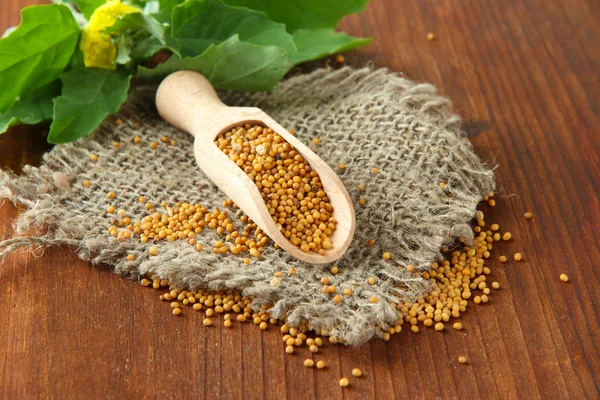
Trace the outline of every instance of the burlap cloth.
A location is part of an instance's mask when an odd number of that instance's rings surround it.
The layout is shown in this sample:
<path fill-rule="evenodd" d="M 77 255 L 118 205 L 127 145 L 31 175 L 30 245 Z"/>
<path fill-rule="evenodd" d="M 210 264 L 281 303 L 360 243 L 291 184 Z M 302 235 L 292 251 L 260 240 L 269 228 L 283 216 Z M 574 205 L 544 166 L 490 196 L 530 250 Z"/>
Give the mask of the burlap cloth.
<path fill-rule="evenodd" d="M 354 240 L 347 254 L 336 263 L 340 272 L 334 276 L 329 272 L 331 266 L 314 266 L 298 261 L 270 245 L 261 258 L 244 266 L 243 257 L 211 253 L 217 234 L 204 230 L 197 239 L 206 246 L 200 253 L 184 241 L 155 243 L 160 255 L 149 256 L 148 246 L 135 238 L 120 242 L 107 232 L 115 217 L 105 212 L 109 205 L 124 209 L 137 220 L 149 213 L 137 199 L 142 195 L 154 203 L 198 202 L 211 210 L 227 199 L 199 170 L 192 155 L 192 138 L 162 122 L 153 108 L 153 90 L 138 87 L 119 114 L 126 123 L 119 125 L 108 119 L 95 134 L 70 144 L 56 146 L 45 155 L 41 167 L 25 166 L 20 178 L 0 171 L 0 196 L 27 207 L 14 224 L 17 236 L 0 243 L 0 258 L 21 246 L 70 245 L 83 260 L 111 265 L 116 273 L 131 277 L 154 273 L 184 288 L 237 288 L 254 298 L 253 306 L 275 303 L 271 311 L 276 319 L 286 316 L 291 325 L 307 322 L 312 329 L 333 335 L 350 345 L 364 342 L 399 318 L 393 303 L 420 296 L 429 285 L 418 273 L 408 273 L 404 267 L 410 263 L 420 271 L 428 269 L 431 262 L 441 258 L 440 249 L 459 238 L 472 239 L 470 224 L 482 195 L 494 189 L 493 172 L 478 159 L 461 128 L 460 118 L 450 112 L 450 101 L 438 95 L 433 85 L 416 83 L 384 70 L 342 68 L 335 71 L 323 69 L 283 81 L 273 93 L 220 93 L 227 105 L 260 107 L 287 128 L 296 130 L 298 136 L 336 170 L 341 161 L 348 166 L 339 174 L 355 204 L 357 226 Z M 335 305 L 330 294 L 323 294 L 320 278 L 326 275 L 339 291 L 350 287 L 354 293 Z M 177 141 L 176 147 L 159 142 L 164 135 Z M 151 140 L 161 143 L 156 151 L 148 147 Z M 389 261 L 381 259 L 384 250 L 392 255 Z M 286 273 L 291 266 L 298 270 L 294 277 Z M 117 192 L 114 201 L 106 198 L 109 191 Z M 284 271 L 283 277 L 274 280 L 275 271 Z M 91 153 L 100 156 L 96 163 L 90 162 Z M 143 139 L 141 144 L 132 143 L 137 134 Z M 365 207 L 357 204 L 360 197 L 367 199 Z M 86 178 L 93 184 L 88 188 L 81 184 Z M 127 254 L 135 254 L 135 261 L 126 261 Z M 122 143 L 118 150 L 112 146 L 113 140 Z M 367 282 L 372 275 L 377 280 L 373 286 Z M 312 144 L 313 137 L 322 139 L 319 145 Z M 373 295 L 381 300 L 374 304 L 369 301 Z M 359 183 L 367 188 L 363 193 L 357 189 Z M 369 239 L 376 241 L 374 246 L 366 245 Z M 373 166 L 381 173 L 372 173 Z"/>

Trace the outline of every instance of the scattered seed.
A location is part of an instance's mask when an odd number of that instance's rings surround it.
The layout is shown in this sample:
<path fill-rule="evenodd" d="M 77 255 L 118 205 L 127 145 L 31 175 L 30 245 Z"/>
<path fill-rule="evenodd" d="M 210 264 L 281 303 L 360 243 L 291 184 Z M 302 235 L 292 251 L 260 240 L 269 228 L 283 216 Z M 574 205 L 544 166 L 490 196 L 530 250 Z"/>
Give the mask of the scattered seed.
<path fill-rule="evenodd" d="M 514 260 L 517 261 L 521 261 L 522 259 L 522 254 L 520 253 L 515 253 L 514 256 Z"/>
<path fill-rule="evenodd" d="M 173 315 L 175 315 L 176 316 L 181 314 L 182 310 L 180 308 L 176 308 L 172 310 Z"/>
<path fill-rule="evenodd" d="M 306 359 L 304 362 L 304 366 L 310 368 L 314 366 L 314 361 L 310 359 Z"/>
<path fill-rule="evenodd" d="M 466 357 L 462 356 L 458 357 L 458 362 L 462 364 L 465 364 L 467 361 Z"/>
<path fill-rule="evenodd" d="M 507 261 L 507 257 L 503 255 L 499 257 L 499 261 L 502 263 L 505 263 Z"/>
<path fill-rule="evenodd" d="M 360 369 L 356 368 L 355 368 L 353 369 L 352 370 L 352 375 L 355 377 L 361 377 L 362 375 L 362 371 Z"/>
<path fill-rule="evenodd" d="M 316 365 L 318 369 L 322 369 L 325 368 L 326 365 L 324 361 L 321 360 L 316 363 Z"/>
<path fill-rule="evenodd" d="M 531 219 L 533 216 L 531 212 L 526 212 L 524 215 L 525 218 L 527 219 Z"/>
<path fill-rule="evenodd" d="M 434 33 L 430 32 L 428 32 L 426 37 L 428 41 L 434 41 L 436 38 Z"/>
<path fill-rule="evenodd" d="M 342 55 L 340 54 L 336 56 L 336 62 L 339 64 L 343 64 L 345 61 L 345 57 Z"/>
<path fill-rule="evenodd" d="M 510 232 L 506 232 L 502 237 L 503 240 L 506 241 L 510 240 L 512 238 L 512 234 Z"/>
<path fill-rule="evenodd" d="M 349 384 L 349 380 L 346 378 L 341 378 L 339 382 L 339 385 L 342 387 L 347 387 Z"/>
<path fill-rule="evenodd" d="M 456 330 L 462 330 L 463 328 L 462 324 L 459 322 L 457 322 L 453 324 L 453 328 Z"/>
<path fill-rule="evenodd" d="M 568 276 L 565 274 L 561 274 L 559 277 L 561 281 L 566 282 L 569 280 Z"/>
<path fill-rule="evenodd" d="M 92 154 L 91 153 L 90 158 L 92 162 L 96 162 L 98 159 L 98 155 L 94 154 Z"/>

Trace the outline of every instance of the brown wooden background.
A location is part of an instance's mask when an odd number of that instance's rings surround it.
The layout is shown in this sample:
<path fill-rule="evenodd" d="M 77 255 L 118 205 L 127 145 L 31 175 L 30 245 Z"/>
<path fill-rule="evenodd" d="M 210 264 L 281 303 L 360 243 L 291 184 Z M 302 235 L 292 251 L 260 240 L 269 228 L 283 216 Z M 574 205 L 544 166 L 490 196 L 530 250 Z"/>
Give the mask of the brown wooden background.
<path fill-rule="evenodd" d="M 349 64 L 361 66 L 370 60 L 415 79 L 435 83 L 442 93 L 452 98 L 479 155 L 500 166 L 496 173 L 500 193 L 497 206 L 488 219 L 512 231 L 516 240 L 500 249 L 507 254 L 522 250 L 526 263 L 492 263 L 493 275 L 504 287 L 487 305 L 470 307 L 463 319 L 464 332 L 428 330 L 416 335 L 404 332 L 386 343 L 376 340 L 357 349 L 328 345 L 321 352 L 329 366 L 323 372 L 302 367 L 306 350 L 287 356 L 277 330 L 262 332 L 249 324 L 229 330 L 202 327 L 199 314 L 175 318 L 154 292 L 82 262 L 69 249 L 52 249 L 39 259 L 24 252 L 8 257 L 0 268 L 0 392 L 4 398 L 207 398 L 268 398 L 272 399 L 401 398 L 599 398 L 600 390 L 599 278 L 600 190 L 600 1 L 592 0 L 373 0 L 364 14 L 347 18 L 341 26 L 352 34 L 375 36 L 373 45 L 347 56 Z M 0 167 L 18 171 L 23 163 L 37 163 L 46 146 L 40 138 L 40 129 L 17 128 L 0 137 Z M 35 0 L 5 0 L 0 3 L 0 30 L 19 22 L 18 10 Z M 0 206 L 0 239 L 11 236 L 10 222 L 18 213 L 11 204 Z M 343 391 L 336 382 L 358 366 L 366 375 Z M 466 355 L 471 363 L 459 366 L 457 356 Z M 558 281 L 560 272 L 570 276 L 568 285 Z M 527 209 L 535 213 L 532 222 L 522 218 Z M 431 30 L 438 38 L 433 43 L 424 39 Z"/>

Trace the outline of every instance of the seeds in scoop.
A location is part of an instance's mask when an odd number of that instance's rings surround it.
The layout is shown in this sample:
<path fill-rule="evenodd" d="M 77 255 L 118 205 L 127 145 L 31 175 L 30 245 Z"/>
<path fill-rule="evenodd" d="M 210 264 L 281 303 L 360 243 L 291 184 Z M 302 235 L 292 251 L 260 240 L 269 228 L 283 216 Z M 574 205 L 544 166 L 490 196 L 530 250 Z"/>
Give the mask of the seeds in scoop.
<path fill-rule="evenodd" d="M 458 362 L 462 364 L 465 364 L 467 361 L 466 357 L 462 356 L 458 357 Z"/>
<path fill-rule="evenodd" d="M 341 378 L 339 382 L 339 385 L 342 387 L 347 387 L 349 384 L 349 380 L 346 378 Z"/>
<path fill-rule="evenodd" d="M 353 369 L 352 370 L 352 375 L 355 377 L 360 377 L 362 375 L 362 371 L 360 369 L 356 368 L 355 368 Z"/>
<path fill-rule="evenodd" d="M 566 282 L 569 280 L 568 276 L 565 274 L 561 274 L 559 277 L 561 281 Z"/>
<path fill-rule="evenodd" d="M 309 368 L 314 366 L 314 361 L 310 359 L 306 359 L 304 362 L 304 366 Z"/>
<path fill-rule="evenodd" d="M 306 252 L 313 252 L 323 254 L 332 247 L 331 238 L 338 222 L 333 217 L 333 208 L 324 190 L 319 176 L 296 150 L 277 133 L 265 126 L 248 124 L 243 126 L 237 126 L 221 135 L 215 141 L 218 147 L 254 181 L 273 220 L 278 226 L 282 234 L 295 246 Z"/>

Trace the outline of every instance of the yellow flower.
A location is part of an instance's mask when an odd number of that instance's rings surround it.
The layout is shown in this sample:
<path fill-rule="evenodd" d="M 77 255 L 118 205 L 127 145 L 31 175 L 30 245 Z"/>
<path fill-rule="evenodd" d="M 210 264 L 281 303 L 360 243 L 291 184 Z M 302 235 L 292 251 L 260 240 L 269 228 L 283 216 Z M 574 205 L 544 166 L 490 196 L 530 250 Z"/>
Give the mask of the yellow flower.
<path fill-rule="evenodd" d="M 86 67 L 95 67 L 116 70 L 117 48 L 111 41 L 110 35 L 101 33 L 107 28 L 115 24 L 118 18 L 126 14 L 131 13 L 140 12 L 139 9 L 128 5 L 122 4 L 120 0 L 112 0 L 97 8 L 92 15 L 88 25 L 83 29 L 80 47 L 83 53 Z"/>

